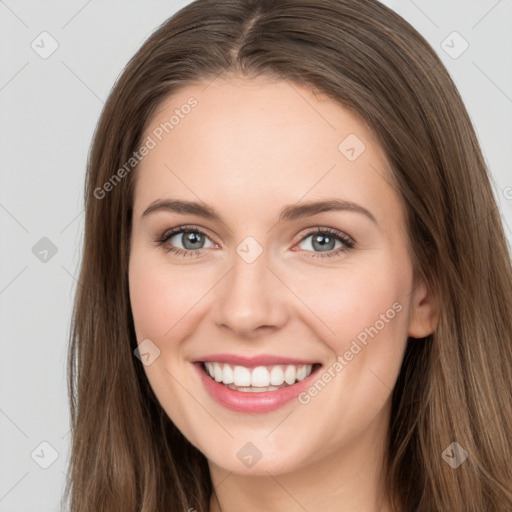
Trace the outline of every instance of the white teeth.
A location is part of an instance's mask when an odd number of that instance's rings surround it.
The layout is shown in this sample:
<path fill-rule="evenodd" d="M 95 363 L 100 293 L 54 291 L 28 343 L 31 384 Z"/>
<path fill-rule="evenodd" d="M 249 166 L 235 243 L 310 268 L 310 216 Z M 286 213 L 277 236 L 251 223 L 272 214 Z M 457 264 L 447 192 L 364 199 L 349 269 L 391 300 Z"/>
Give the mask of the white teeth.
<path fill-rule="evenodd" d="M 229 388 L 238 391 L 250 393 L 257 393 L 261 392 L 274 391 L 281 388 L 275 386 L 261 387 L 255 387 L 251 386 L 247 387 L 238 387 L 232 384 L 230 384 L 225 386 Z"/>
<path fill-rule="evenodd" d="M 240 387 L 245 391 L 251 388 L 267 388 L 278 389 L 274 386 L 292 385 L 297 381 L 301 381 L 311 374 L 313 365 L 288 365 L 260 366 L 252 368 L 237 365 L 233 366 L 226 363 L 210 362 L 205 362 L 205 367 L 208 374 L 216 381 L 227 385 L 231 388 Z"/>
<path fill-rule="evenodd" d="M 299 366 L 296 373 L 296 377 L 298 381 L 302 381 L 308 375 L 306 366 L 304 365 L 300 365 L 302 366 Z"/>
<path fill-rule="evenodd" d="M 241 366 L 235 366 L 233 376 L 233 383 L 237 386 L 251 386 L 251 373 L 249 369 L 245 367 Z"/>
<path fill-rule="evenodd" d="M 251 376 L 251 385 L 257 387 L 265 387 L 269 386 L 270 382 L 270 377 L 269 373 L 265 367 L 260 366 L 253 369 Z"/>
<path fill-rule="evenodd" d="M 223 379 L 223 372 L 222 368 L 219 363 L 214 363 L 213 365 L 214 377 L 217 382 L 221 382 Z"/>
<path fill-rule="evenodd" d="M 284 379 L 287 384 L 291 385 L 295 383 L 296 375 L 296 370 L 294 366 L 290 365 L 287 365 L 284 374 Z"/>
<path fill-rule="evenodd" d="M 233 370 L 229 364 L 224 364 L 223 373 L 223 378 L 222 380 L 224 384 L 230 384 L 234 382 L 234 374 Z"/>
<path fill-rule="evenodd" d="M 270 383 L 275 386 L 279 386 L 283 384 L 284 382 L 284 375 L 283 371 L 282 366 L 274 366 L 271 371 L 270 374 Z"/>
<path fill-rule="evenodd" d="M 204 363 L 207 371 L 210 376 L 211 377 L 213 378 L 214 376 L 213 363 L 209 362 L 206 362 Z"/>

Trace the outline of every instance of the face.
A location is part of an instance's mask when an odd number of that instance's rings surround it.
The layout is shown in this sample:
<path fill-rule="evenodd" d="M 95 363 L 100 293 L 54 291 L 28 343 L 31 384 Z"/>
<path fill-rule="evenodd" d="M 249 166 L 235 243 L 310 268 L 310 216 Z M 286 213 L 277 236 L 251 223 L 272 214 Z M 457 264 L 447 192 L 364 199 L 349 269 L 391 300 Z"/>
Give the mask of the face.
<path fill-rule="evenodd" d="M 423 283 L 414 282 L 402 203 L 393 188 L 387 161 L 368 127 L 341 105 L 302 86 L 260 77 L 256 79 L 226 78 L 187 87 L 168 98 L 148 124 L 144 138 L 151 147 L 137 169 L 129 270 L 130 298 L 138 342 L 147 354 L 144 369 L 161 406 L 183 434 L 216 466 L 239 474 L 283 474 L 330 460 L 355 449 L 368 450 L 386 434 L 392 389 L 398 376 L 408 336 L 422 337 L 432 332 L 432 305 Z"/>

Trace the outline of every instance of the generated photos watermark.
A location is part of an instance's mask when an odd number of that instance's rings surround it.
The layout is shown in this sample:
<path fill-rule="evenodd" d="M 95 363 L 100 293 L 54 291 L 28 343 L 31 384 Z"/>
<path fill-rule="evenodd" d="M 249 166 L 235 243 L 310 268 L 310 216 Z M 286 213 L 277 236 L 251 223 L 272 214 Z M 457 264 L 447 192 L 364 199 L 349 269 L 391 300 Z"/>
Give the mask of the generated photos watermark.
<path fill-rule="evenodd" d="M 93 194 L 95 198 L 100 200 L 106 197 L 107 194 L 113 190 L 115 186 L 121 182 L 149 153 L 153 149 L 162 141 L 164 137 L 175 129 L 185 117 L 191 113 L 192 109 L 198 105 L 197 99 L 191 96 L 184 104 L 174 110 L 174 114 L 166 121 L 160 123 L 146 138 L 137 150 L 133 152 L 131 156 L 124 165 L 117 170 L 101 187 L 95 188 Z"/>
<path fill-rule="evenodd" d="M 313 398 L 319 394 L 325 387 L 330 382 L 344 369 L 355 356 L 361 352 L 363 348 L 367 346 L 369 339 L 375 338 L 379 333 L 403 308 L 402 304 L 395 302 L 385 313 L 381 313 L 373 325 L 362 330 L 351 343 L 350 348 L 345 351 L 343 355 L 338 355 L 336 361 L 326 369 L 322 373 L 308 389 L 299 394 L 298 399 L 299 403 L 303 405 L 309 404 Z"/>

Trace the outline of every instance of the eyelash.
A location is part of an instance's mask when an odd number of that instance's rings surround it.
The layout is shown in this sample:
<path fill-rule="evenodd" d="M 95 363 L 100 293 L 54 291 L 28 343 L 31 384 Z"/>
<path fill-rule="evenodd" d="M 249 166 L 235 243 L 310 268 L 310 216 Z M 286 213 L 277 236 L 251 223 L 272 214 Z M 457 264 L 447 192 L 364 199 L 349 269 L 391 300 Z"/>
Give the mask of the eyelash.
<path fill-rule="evenodd" d="M 181 226 L 165 231 L 155 242 L 167 252 L 183 257 L 190 257 L 199 256 L 203 251 L 208 249 L 189 250 L 178 248 L 167 244 L 168 240 L 177 234 L 184 233 L 199 233 L 209 238 L 208 234 L 200 228 L 193 226 Z M 317 227 L 317 230 L 306 233 L 301 239 L 299 243 L 311 236 L 320 234 L 325 235 L 329 235 L 337 239 L 342 242 L 343 246 L 335 250 L 334 249 L 327 252 L 322 252 L 306 251 L 314 253 L 310 257 L 320 257 L 320 258 L 336 256 L 347 252 L 355 247 L 355 243 L 351 238 L 339 231 L 331 228 L 323 228 Z"/>

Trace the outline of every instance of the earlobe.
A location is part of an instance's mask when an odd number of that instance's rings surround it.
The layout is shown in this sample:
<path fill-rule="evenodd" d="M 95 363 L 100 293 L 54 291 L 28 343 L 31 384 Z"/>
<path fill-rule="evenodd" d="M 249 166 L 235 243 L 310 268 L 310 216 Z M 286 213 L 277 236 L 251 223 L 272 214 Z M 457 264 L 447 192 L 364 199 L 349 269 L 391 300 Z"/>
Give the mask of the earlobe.
<path fill-rule="evenodd" d="M 426 285 L 425 281 L 421 280 L 414 290 L 411 306 L 411 311 L 409 323 L 408 336 L 415 338 L 423 338 L 433 333 L 437 326 L 438 320 L 436 297 L 433 291 Z"/>

